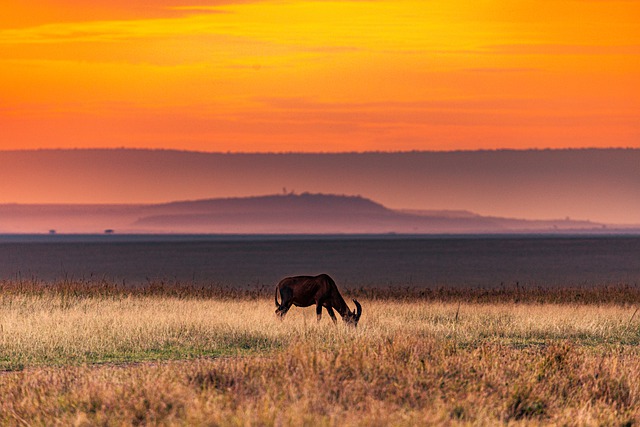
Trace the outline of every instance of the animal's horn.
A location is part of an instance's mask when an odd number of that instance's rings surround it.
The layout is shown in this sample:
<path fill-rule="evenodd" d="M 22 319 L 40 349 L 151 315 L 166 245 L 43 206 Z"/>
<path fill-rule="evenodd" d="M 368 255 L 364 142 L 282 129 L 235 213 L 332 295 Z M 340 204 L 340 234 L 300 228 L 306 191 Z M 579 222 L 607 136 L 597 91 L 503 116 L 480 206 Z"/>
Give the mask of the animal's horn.
<path fill-rule="evenodd" d="M 362 308 L 360 304 L 357 300 L 353 299 L 353 301 L 356 306 L 356 320 L 359 320 L 362 313 Z"/>

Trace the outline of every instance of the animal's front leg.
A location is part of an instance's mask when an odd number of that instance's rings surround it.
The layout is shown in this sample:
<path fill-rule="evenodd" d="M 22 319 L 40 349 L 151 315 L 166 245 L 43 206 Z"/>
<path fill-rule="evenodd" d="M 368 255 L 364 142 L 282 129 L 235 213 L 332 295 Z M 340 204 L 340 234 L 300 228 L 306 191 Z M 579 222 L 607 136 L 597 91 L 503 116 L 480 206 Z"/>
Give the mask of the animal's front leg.
<path fill-rule="evenodd" d="M 316 301 L 316 315 L 318 318 L 318 323 L 322 318 L 322 306 L 323 308 L 325 301 L 326 303 L 326 298 L 320 298 L 320 299 Z"/>
<path fill-rule="evenodd" d="M 319 301 L 316 306 L 317 321 L 320 322 L 322 315 L 322 303 Z"/>
<path fill-rule="evenodd" d="M 337 325 L 337 319 L 333 310 L 331 306 L 327 306 L 326 308 L 331 318 L 335 325 L 336 323 Z"/>

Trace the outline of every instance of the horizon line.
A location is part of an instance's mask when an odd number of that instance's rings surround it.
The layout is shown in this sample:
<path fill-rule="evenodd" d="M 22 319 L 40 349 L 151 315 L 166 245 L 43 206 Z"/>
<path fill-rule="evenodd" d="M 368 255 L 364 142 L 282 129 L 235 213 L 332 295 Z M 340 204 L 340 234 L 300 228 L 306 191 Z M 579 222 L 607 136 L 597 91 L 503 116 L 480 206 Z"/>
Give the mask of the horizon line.
<path fill-rule="evenodd" d="M 100 147 L 46 148 L 4 149 L 0 148 L 0 153 L 23 153 L 46 152 L 105 151 L 109 152 L 124 151 L 153 152 L 167 152 L 224 155 L 324 155 L 351 154 L 387 154 L 452 153 L 515 152 L 537 152 L 584 151 L 639 151 L 640 147 L 625 147 L 621 146 L 613 147 L 582 147 L 510 148 L 506 147 L 502 148 L 467 149 L 435 150 L 368 150 L 358 151 L 354 150 L 348 151 L 210 151 L 173 148 L 123 147 Z"/>

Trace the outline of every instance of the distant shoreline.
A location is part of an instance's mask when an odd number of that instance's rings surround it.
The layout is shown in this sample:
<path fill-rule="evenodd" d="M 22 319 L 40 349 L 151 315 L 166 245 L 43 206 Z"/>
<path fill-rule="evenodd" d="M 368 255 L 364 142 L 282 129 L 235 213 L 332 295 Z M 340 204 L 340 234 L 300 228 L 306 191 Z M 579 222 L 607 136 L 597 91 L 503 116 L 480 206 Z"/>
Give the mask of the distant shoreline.
<path fill-rule="evenodd" d="M 185 241 L 189 242 L 194 241 L 295 241 L 306 240 L 310 241 L 321 240 L 463 240 L 502 239 L 506 240 L 521 239 L 530 240 L 545 239 L 595 239 L 640 238 L 640 229 L 621 230 L 617 232 L 611 229 L 601 232 L 595 231 L 543 233 L 459 233 L 428 234 L 376 233 L 354 234 L 345 233 L 311 234 L 265 234 L 177 233 L 115 233 L 111 234 L 97 233 L 0 233 L 0 243 L 25 242 L 53 242 L 62 243 L 66 241 L 73 242 L 89 241 L 104 242 L 134 242 L 157 241 L 166 242 Z"/>

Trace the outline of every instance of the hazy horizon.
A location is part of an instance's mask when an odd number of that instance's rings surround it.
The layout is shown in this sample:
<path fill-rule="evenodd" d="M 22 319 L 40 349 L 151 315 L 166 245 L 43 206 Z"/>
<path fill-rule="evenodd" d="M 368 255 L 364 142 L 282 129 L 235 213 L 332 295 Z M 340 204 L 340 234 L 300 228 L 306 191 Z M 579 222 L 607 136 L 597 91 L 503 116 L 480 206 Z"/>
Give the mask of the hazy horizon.
<path fill-rule="evenodd" d="M 497 150 L 436 152 L 432 151 L 345 153 L 209 153 L 173 150 L 121 149 L 76 149 L 72 150 L 25 150 L 0 152 L 0 181 L 4 183 L 0 196 L 0 203 L 97 203 L 101 204 L 154 203 L 201 199 L 256 196 L 289 193 L 310 193 L 360 195 L 392 209 L 437 210 L 465 210 L 486 216 L 537 220 L 569 218 L 611 224 L 640 224 L 640 198 L 635 196 L 640 178 L 640 149 Z"/>

